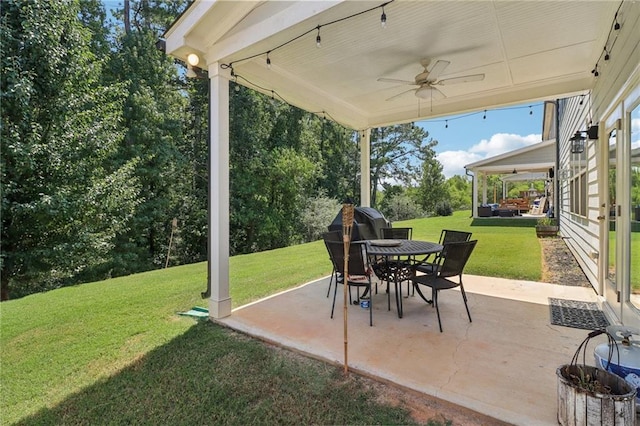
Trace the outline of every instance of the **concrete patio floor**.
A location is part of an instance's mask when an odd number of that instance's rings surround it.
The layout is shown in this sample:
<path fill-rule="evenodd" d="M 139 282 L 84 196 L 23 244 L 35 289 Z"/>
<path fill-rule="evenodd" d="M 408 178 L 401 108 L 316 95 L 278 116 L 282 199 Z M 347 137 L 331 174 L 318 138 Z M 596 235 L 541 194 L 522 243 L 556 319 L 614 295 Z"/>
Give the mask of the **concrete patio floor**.
<path fill-rule="evenodd" d="M 573 300 L 597 302 L 599 298 L 592 289 L 469 275 L 464 275 L 464 281 L 473 322 L 469 323 L 459 290 L 441 291 L 439 300 L 444 333 L 439 333 L 436 310 L 416 296 L 404 298 L 404 318 L 398 318 L 392 296 L 391 312 L 387 310 L 387 296 L 383 289 L 373 299 L 373 327 L 369 326 L 369 315 L 367 310 L 355 305 L 348 309 L 348 365 L 352 371 L 393 383 L 470 409 L 508 423 L 520 425 L 557 425 L 557 391 L 556 368 L 569 362 L 588 331 L 550 324 L 549 297 Z M 283 347 L 292 349 L 341 366 L 344 360 L 342 285 L 338 289 L 335 317 L 330 320 L 331 298 L 326 297 L 329 279 L 325 278 L 236 309 L 231 316 L 218 321 L 232 328 Z M 593 345 L 589 345 L 587 362 L 593 365 Z"/>

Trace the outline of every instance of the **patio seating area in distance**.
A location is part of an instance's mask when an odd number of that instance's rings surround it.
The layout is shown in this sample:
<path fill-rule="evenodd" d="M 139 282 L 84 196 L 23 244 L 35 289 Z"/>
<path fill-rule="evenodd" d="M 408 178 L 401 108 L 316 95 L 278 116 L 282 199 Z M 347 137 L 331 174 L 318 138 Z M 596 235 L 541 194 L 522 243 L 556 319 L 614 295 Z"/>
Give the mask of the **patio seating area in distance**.
<path fill-rule="evenodd" d="M 464 274 L 465 288 L 474 322 L 470 323 L 457 290 L 443 292 L 439 301 L 441 314 L 446 320 L 446 329 L 440 333 L 435 309 L 417 296 L 404 297 L 404 317 L 399 319 L 394 310 L 388 311 L 384 291 L 374 296 L 374 327 L 369 325 L 367 310 L 355 305 L 348 308 L 348 354 L 350 371 L 433 396 L 509 423 L 521 425 L 557 425 L 557 389 L 556 368 L 568 362 L 589 331 L 550 324 L 549 297 L 593 302 L 598 300 L 593 289 L 469 275 Z M 328 277 L 235 309 L 231 316 L 218 321 L 222 324 L 274 344 L 341 366 L 344 360 L 342 298 L 338 298 L 335 317 L 330 319 L 331 297 L 327 298 Z"/>

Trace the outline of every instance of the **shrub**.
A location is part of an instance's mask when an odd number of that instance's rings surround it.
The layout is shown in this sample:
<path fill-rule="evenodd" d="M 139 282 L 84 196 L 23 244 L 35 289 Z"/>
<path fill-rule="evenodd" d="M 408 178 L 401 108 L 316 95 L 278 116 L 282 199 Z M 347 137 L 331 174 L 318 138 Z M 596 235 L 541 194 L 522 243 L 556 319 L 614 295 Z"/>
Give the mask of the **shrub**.
<path fill-rule="evenodd" d="M 542 218 L 537 219 L 537 225 L 542 226 L 553 226 L 557 225 L 556 218 L 544 217 Z"/>
<path fill-rule="evenodd" d="M 323 195 L 319 195 L 308 199 L 305 207 L 301 213 L 300 218 L 301 232 L 305 242 L 315 241 L 321 238 L 323 233 L 327 231 L 330 224 L 342 208 L 342 204 L 336 200 Z"/>
<path fill-rule="evenodd" d="M 398 221 L 418 218 L 424 215 L 419 205 L 412 200 L 408 195 L 397 195 L 388 200 L 385 200 L 384 206 L 381 206 L 381 209 L 386 218 L 393 222 Z"/>
<path fill-rule="evenodd" d="M 453 210 L 449 202 L 450 201 L 441 201 L 436 204 L 435 212 L 437 216 L 450 216 L 453 214 Z"/>

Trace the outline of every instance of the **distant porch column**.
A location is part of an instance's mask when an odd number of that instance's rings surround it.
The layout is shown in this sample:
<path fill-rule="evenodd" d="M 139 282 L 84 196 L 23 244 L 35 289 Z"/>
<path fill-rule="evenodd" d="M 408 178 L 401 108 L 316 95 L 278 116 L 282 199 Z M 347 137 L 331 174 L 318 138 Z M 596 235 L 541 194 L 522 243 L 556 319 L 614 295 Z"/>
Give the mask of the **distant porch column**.
<path fill-rule="evenodd" d="M 361 166 L 360 189 L 361 187 L 360 196 L 360 206 L 365 207 L 370 207 L 371 188 L 370 167 L 370 141 L 371 129 L 367 128 L 361 132 L 360 145 L 360 160 Z"/>
<path fill-rule="evenodd" d="M 471 205 L 472 209 L 472 217 L 477 217 L 478 211 L 477 206 L 478 208 L 478 189 L 479 181 L 478 176 L 479 172 L 475 172 L 473 173 L 472 182 L 472 201 Z"/>
<path fill-rule="evenodd" d="M 209 204 L 208 209 L 209 218 L 208 225 L 208 277 L 211 294 L 209 300 L 209 317 L 218 319 L 231 315 L 231 299 L 229 291 L 229 82 L 227 72 L 221 69 L 217 62 L 209 65 L 210 102 Z"/>
<path fill-rule="evenodd" d="M 482 202 L 483 204 L 487 204 L 487 175 L 488 174 L 484 173 L 482 175 Z"/>

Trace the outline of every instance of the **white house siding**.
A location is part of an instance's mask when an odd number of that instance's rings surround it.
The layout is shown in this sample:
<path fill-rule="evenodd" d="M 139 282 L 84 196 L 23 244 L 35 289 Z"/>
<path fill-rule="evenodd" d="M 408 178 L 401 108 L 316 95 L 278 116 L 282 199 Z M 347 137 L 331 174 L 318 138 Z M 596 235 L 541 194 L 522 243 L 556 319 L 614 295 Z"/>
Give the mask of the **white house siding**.
<path fill-rule="evenodd" d="M 598 264 L 592 253 L 599 251 L 599 223 L 597 218 L 599 214 L 597 151 L 595 141 L 587 141 L 585 150 L 586 154 L 587 174 L 587 211 L 585 217 L 571 212 L 570 199 L 570 180 L 563 177 L 564 173 L 560 171 L 560 207 L 559 216 L 561 224 L 561 234 L 571 249 L 594 288 L 598 289 Z M 589 123 L 589 96 L 580 95 L 575 97 L 559 101 L 560 132 L 559 139 L 560 143 L 559 156 L 560 170 L 571 169 L 571 144 L 569 140 L 577 130 L 586 130 Z"/>
<path fill-rule="evenodd" d="M 607 152 L 608 140 L 606 136 L 606 128 L 610 126 L 614 120 L 621 117 L 621 103 L 627 94 L 638 85 L 637 79 L 632 83 L 631 76 L 638 70 L 640 59 L 640 5 L 633 2 L 623 2 L 619 15 L 622 28 L 618 31 L 612 31 L 608 45 L 611 60 L 605 62 L 601 59 L 598 68 L 599 76 L 594 79 L 594 85 L 589 97 L 588 93 L 559 101 L 560 106 L 559 113 L 559 169 L 570 168 L 570 139 L 577 130 L 587 131 L 590 121 L 600 125 L 600 139 L 587 141 L 586 154 L 588 169 L 587 175 L 588 193 L 586 217 L 578 216 L 570 212 L 569 181 L 561 178 L 559 183 L 561 194 L 559 217 L 561 222 L 561 232 L 595 289 L 602 295 L 604 284 L 604 273 L 598 271 L 598 262 L 606 262 L 602 255 L 600 260 L 597 256 L 601 248 L 600 241 L 600 221 L 597 217 L 604 214 L 601 197 L 607 184 L 608 174 L 608 162 L 606 158 L 600 158 Z"/>

